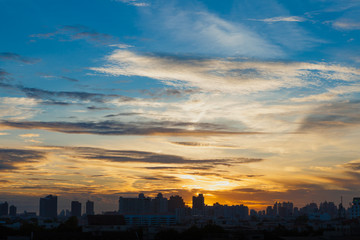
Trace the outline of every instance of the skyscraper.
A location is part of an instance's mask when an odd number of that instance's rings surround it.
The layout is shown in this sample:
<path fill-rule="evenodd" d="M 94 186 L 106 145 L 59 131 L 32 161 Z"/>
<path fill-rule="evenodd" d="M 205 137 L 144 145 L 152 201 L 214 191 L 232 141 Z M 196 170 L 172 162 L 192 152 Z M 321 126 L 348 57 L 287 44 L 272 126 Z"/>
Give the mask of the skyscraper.
<path fill-rule="evenodd" d="M 175 213 L 176 209 L 183 208 L 185 208 L 185 204 L 183 198 L 181 196 L 177 195 L 175 196 L 171 196 L 169 200 L 168 201 L 168 211 L 172 213 Z"/>
<path fill-rule="evenodd" d="M 17 210 L 17 208 L 13 205 L 11 205 L 9 209 L 9 215 L 12 216 L 16 216 Z"/>
<path fill-rule="evenodd" d="M 193 196 L 192 203 L 193 210 L 194 209 L 201 210 L 205 209 L 203 208 L 205 207 L 203 194 L 199 194 L 196 198 L 196 196 Z"/>
<path fill-rule="evenodd" d="M 72 201 L 71 204 L 71 214 L 72 216 L 81 217 L 81 203 L 77 201 Z"/>
<path fill-rule="evenodd" d="M 0 216 L 7 216 L 8 214 L 8 203 L 6 202 L 2 203 L 0 203 Z"/>
<path fill-rule="evenodd" d="M 168 201 L 166 197 L 165 199 L 161 193 L 158 193 L 157 197 L 154 197 L 156 198 L 152 200 L 152 205 L 153 207 L 152 212 L 155 213 L 164 213 L 168 212 Z"/>
<path fill-rule="evenodd" d="M 93 202 L 89 200 L 86 202 L 86 215 L 95 215 L 94 210 L 94 202 Z"/>
<path fill-rule="evenodd" d="M 43 198 L 40 198 L 40 217 L 57 217 L 57 196 L 49 195 Z"/>

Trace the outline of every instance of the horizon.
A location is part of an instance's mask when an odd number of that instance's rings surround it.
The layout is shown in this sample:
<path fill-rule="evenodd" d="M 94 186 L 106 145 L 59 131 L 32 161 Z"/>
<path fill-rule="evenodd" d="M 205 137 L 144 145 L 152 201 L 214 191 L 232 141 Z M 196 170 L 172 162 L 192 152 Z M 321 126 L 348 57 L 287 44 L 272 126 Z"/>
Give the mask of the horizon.
<path fill-rule="evenodd" d="M 2 33 L 0 40 L 0 202 L 13 202 L 23 208 L 18 210 L 36 209 L 40 197 L 53 194 L 62 198 L 61 207 L 73 200 L 94 201 L 96 211 L 110 211 L 117 203 L 116 198 L 141 192 L 151 197 L 160 192 L 165 196 L 181 195 L 188 204 L 196 193 L 203 193 L 207 204 L 220 203 L 232 205 L 243 204 L 251 208 L 260 209 L 277 201 L 291 201 L 298 207 L 310 202 L 330 201 L 338 205 L 342 195 L 345 205 L 360 194 L 360 71 L 360 2 L 352 0 L 269 0 L 246 0 L 221 2 L 214 0 L 95 0 L 87 1 L 55 0 L 50 3 L 45 0 L 0 0 L 0 29 Z"/>
<path fill-rule="evenodd" d="M 138 195 L 130 194 L 130 196 L 118 196 L 116 201 L 113 205 L 117 206 L 112 209 L 106 206 L 104 211 L 104 206 L 99 200 L 79 199 L 74 200 L 68 199 L 64 200 L 59 196 L 55 194 L 49 194 L 56 197 L 57 197 L 57 211 L 59 216 L 61 211 L 65 210 L 70 210 L 72 201 L 76 201 L 80 202 L 82 206 L 81 208 L 83 213 L 85 214 L 85 206 L 87 201 L 90 201 L 94 203 L 95 214 L 101 214 L 106 212 L 119 211 L 118 207 L 120 197 L 129 198 L 138 198 L 140 193 Z M 267 206 L 272 206 L 276 203 L 280 203 L 287 202 L 293 203 L 294 202 L 284 200 L 280 201 L 276 201 L 271 204 L 254 207 L 254 205 L 247 205 L 241 202 L 229 204 L 220 202 L 215 202 L 209 203 L 207 200 L 206 195 L 204 195 L 204 200 L 205 206 L 212 206 L 217 203 L 221 205 L 236 206 L 242 205 L 249 208 L 249 210 L 256 210 L 257 212 L 265 210 Z M 0 202 L 1 203 L 7 202 L 10 208 L 13 204 L 17 209 L 18 214 L 28 212 L 35 212 L 38 216 L 39 212 L 40 206 L 39 202 L 41 198 L 44 198 L 48 196 L 43 196 L 37 198 L 38 202 L 37 208 L 25 209 L 24 206 L 14 204 L 10 201 L 5 200 Z M 305 206 L 309 204 L 314 203 L 320 206 L 320 203 L 329 202 L 327 203 L 333 202 L 337 208 L 340 205 L 341 201 L 338 203 L 335 201 L 322 200 L 324 201 L 316 202 L 312 201 L 306 203 L 302 205 L 298 205 L 294 204 L 294 208 L 296 207 L 300 209 Z M 187 201 L 183 198 L 186 207 L 192 208 L 192 199 L 189 201 Z M 350 207 L 353 199 L 349 202 L 349 206 L 347 206 L 347 202 L 342 199 L 343 207 L 346 209 Z M 171 194 L 162 196 L 168 200 L 169 200 L 170 196 L 177 196 L 175 195 Z M 156 194 L 154 195 L 145 195 L 146 198 L 150 197 L 151 199 L 155 199 Z M 99 205 L 102 210 L 97 210 Z M 178 196 L 182 197 L 184 196 L 179 195 Z M 198 196 L 197 194 L 193 196 Z M 35 207 L 33 204 L 31 206 Z M 35 199 L 36 197 L 32 197 Z"/>

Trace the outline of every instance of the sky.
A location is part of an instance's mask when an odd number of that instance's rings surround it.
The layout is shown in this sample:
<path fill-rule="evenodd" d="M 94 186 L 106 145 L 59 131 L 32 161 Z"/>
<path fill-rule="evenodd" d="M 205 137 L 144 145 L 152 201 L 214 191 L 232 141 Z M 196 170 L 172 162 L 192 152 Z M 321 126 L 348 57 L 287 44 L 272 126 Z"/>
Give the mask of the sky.
<path fill-rule="evenodd" d="M 189 205 L 193 195 L 203 192 L 206 204 L 243 204 L 255 209 L 261 209 L 278 201 L 291 201 L 299 207 L 311 202 L 332 201 L 339 205 L 342 195 L 345 206 L 360 194 L 360 2 L 356 0 L 226 0 L 85 0 L 0 0 L 0 202 L 6 201 L 17 206 L 19 211 L 38 211 L 39 198 L 51 194 L 58 195 L 60 209 L 70 209 L 70 200 L 95 201 L 95 212 L 116 210 L 118 197 L 135 197 L 141 192 L 153 198 L 160 191 L 166 198 L 179 193 Z"/>

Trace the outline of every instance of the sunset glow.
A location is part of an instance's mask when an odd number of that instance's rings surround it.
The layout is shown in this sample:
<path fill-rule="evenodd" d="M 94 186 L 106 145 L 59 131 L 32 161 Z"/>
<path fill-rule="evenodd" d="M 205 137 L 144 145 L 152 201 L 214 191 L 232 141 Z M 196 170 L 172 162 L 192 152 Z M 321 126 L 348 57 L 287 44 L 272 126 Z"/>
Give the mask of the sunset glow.
<path fill-rule="evenodd" d="M 79 1 L 11 0 L 0 0 L 0 17 L 2 34 L 0 40 L 0 201 L 11 200 L 20 210 L 38 211 L 38 197 L 53 194 L 59 196 L 59 209 L 65 209 L 73 199 L 85 202 L 88 198 L 95 202 L 98 211 L 116 210 L 119 196 L 137 196 L 140 192 L 154 198 L 159 191 L 166 197 L 176 194 L 182 195 L 186 203 L 190 205 L 192 196 L 203 192 L 206 203 L 243 204 L 259 210 L 278 201 L 292 201 L 295 205 L 328 200 L 339 204 L 341 195 L 346 203 L 359 194 L 360 184 L 360 43 L 360 2 L 351 0 L 331 1 L 309 0 L 278 1 L 274 0 L 232 1 L 103 0 Z"/>

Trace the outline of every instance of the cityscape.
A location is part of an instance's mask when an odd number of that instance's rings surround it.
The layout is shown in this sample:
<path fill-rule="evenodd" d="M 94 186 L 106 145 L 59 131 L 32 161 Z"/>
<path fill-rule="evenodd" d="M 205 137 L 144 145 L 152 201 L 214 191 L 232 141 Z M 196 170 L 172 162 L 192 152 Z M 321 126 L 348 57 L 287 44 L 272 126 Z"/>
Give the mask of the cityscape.
<path fill-rule="evenodd" d="M 360 0 L 67 0 L 0 0 L 0 240 L 223 240 L 360 240 Z"/>
<path fill-rule="evenodd" d="M 49 195 L 39 199 L 39 214 L 32 212 L 17 213 L 17 207 L 6 202 L 0 204 L 0 228 L 4 232 L 0 235 L 0 239 L 17 239 L 12 234 L 26 234 L 17 238 L 20 239 L 37 239 L 56 238 L 59 234 L 59 228 L 62 234 L 72 232 L 77 232 L 76 239 L 82 238 L 87 239 L 112 239 L 107 234 L 111 233 L 115 240 L 124 234 L 130 239 L 140 239 L 139 235 L 141 231 L 141 239 L 165 239 L 172 234 L 180 236 L 193 228 L 208 228 L 217 229 L 216 236 L 202 236 L 206 239 L 219 239 L 218 233 L 222 239 L 296 239 L 300 236 L 316 239 L 358 239 L 360 235 L 360 197 L 354 197 L 350 207 L 345 208 L 341 202 L 337 207 L 333 202 L 310 203 L 302 207 L 297 207 L 291 202 L 277 202 L 263 210 L 257 211 L 244 205 L 223 205 L 217 202 L 211 206 L 206 205 L 204 195 L 200 194 L 192 197 L 192 206 L 186 206 L 182 197 L 177 195 L 166 198 L 159 192 L 155 198 L 147 197 L 141 192 L 137 197 L 119 197 L 117 210 L 95 214 L 95 203 L 89 200 L 84 203 L 77 201 L 72 201 L 69 209 L 58 210 L 58 197 L 54 195 Z M 32 226 L 30 235 L 22 230 L 28 225 Z"/>

